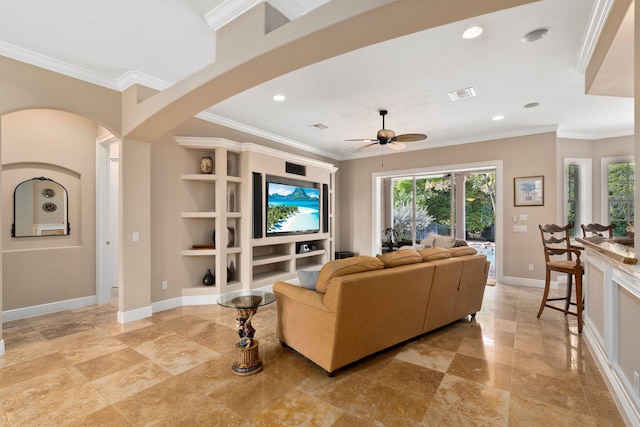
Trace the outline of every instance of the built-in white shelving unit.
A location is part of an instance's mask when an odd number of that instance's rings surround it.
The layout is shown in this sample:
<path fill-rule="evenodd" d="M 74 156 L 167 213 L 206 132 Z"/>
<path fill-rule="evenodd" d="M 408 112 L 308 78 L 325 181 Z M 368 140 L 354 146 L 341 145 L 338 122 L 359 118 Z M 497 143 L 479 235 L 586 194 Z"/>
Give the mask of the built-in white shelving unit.
<path fill-rule="evenodd" d="M 268 286 L 279 280 L 287 280 L 296 277 L 299 269 L 319 269 L 332 258 L 333 251 L 334 209 L 334 196 L 333 187 L 336 168 L 331 164 L 307 158 L 249 143 L 239 143 L 220 138 L 176 137 L 177 143 L 185 149 L 198 151 L 198 157 L 210 156 L 214 161 L 214 169 L 212 174 L 183 173 L 180 177 L 190 197 L 185 200 L 196 205 L 185 207 L 180 215 L 192 245 L 213 244 L 211 236 L 215 233 L 215 248 L 197 249 L 187 247 L 180 249 L 187 269 L 200 269 L 189 275 L 194 282 L 183 285 L 182 295 L 187 296 L 203 296 L 220 294 L 240 289 L 250 289 Z M 300 235 L 296 234 L 283 236 L 253 236 L 253 213 L 254 193 L 265 194 L 265 179 L 267 175 L 303 180 L 319 185 L 326 192 L 327 208 L 322 215 L 327 215 L 328 227 L 322 226 L 321 232 Z M 307 176 L 289 175 L 285 170 L 285 162 L 292 162 L 306 166 Z M 215 287 L 205 287 L 199 281 L 204 273 L 204 266 L 215 272 Z M 253 188 L 251 179 L 254 172 L 262 176 L 262 188 Z M 302 243 L 309 245 L 310 251 L 299 251 Z M 266 208 L 264 198 L 260 208 L 264 217 Z M 227 280 L 228 274 L 232 274 L 231 280 Z"/>

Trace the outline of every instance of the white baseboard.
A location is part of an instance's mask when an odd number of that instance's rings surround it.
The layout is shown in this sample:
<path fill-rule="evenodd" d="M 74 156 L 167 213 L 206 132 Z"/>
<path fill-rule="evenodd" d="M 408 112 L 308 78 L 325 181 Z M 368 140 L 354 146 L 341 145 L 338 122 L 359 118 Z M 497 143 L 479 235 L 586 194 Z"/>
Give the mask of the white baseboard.
<path fill-rule="evenodd" d="M 640 426 L 640 398 L 633 394 L 633 390 L 632 386 L 622 373 L 610 365 L 607 359 L 605 351 L 600 342 L 597 334 L 593 332 L 593 327 L 589 319 L 585 319 L 583 330 L 583 338 L 593 356 L 623 419 L 626 425 L 636 426 Z"/>
<path fill-rule="evenodd" d="M 183 301 L 184 297 L 177 297 L 156 302 L 151 304 L 152 312 L 155 313 L 166 310 L 179 307 L 183 305 Z"/>
<path fill-rule="evenodd" d="M 181 305 L 185 306 L 200 305 L 213 305 L 217 304 L 218 295 L 195 295 L 193 296 L 182 296 L 181 301 Z"/>
<path fill-rule="evenodd" d="M 508 276 L 504 276 L 497 282 L 511 285 L 526 286 L 528 287 L 543 288 L 545 287 L 545 281 L 538 279 L 531 279 L 516 277 Z M 559 283 L 552 281 L 551 284 L 551 289 L 559 289 Z"/>
<path fill-rule="evenodd" d="M 92 305 L 95 305 L 97 300 L 95 295 L 91 296 L 40 305 L 5 311 L 2 312 L 2 321 L 5 322 L 54 313 L 71 309 L 79 308 Z"/>
<path fill-rule="evenodd" d="M 146 318 L 151 317 L 153 313 L 152 306 L 148 306 L 124 312 L 118 311 L 117 315 L 117 319 L 119 323 L 127 323 Z"/>

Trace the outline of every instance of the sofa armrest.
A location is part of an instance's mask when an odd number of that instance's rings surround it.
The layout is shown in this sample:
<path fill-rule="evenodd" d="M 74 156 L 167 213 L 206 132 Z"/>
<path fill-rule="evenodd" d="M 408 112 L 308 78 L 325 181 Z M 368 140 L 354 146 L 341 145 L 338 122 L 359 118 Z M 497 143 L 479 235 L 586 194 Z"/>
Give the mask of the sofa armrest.
<path fill-rule="evenodd" d="M 324 294 L 308 289 L 289 284 L 285 282 L 278 282 L 273 285 L 273 290 L 276 297 L 277 320 L 276 333 L 278 339 L 313 361 L 328 372 L 336 370 L 330 366 L 335 346 L 334 342 L 336 323 L 336 314 L 323 304 Z"/>
<path fill-rule="evenodd" d="M 327 306 L 325 306 L 323 302 L 324 294 L 317 292 L 313 290 L 294 285 L 284 282 L 276 282 L 273 286 L 273 290 L 276 296 L 282 296 L 290 299 L 296 301 L 296 303 L 324 311 L 330 312 Z"/>

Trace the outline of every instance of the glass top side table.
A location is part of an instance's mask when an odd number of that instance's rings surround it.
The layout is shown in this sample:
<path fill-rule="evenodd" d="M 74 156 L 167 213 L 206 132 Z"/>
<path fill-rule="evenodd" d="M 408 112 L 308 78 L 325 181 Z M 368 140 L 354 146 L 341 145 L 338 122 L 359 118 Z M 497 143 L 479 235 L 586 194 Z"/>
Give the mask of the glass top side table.
<path fill-rule="evenodd" d="M 241 290 L 222 295 L 218 298 L 217 303 L 222 306 L 236 309 L 238 316 L 236 319 L 236 325 L 240 339 L 236 344 L 236 360 L 232 366 L 232 370 L 235 374 L 244 376 L 258 373 L 263 369 L 263 365 L 258 353 L 259 342 L 253 338 L 255 331 L 251 323 L 251 320 L 257 311 L 258 307 L 270 304 L 275 301 L 275 295 L 271 293 L 262 291 L 255 291 Z"/>

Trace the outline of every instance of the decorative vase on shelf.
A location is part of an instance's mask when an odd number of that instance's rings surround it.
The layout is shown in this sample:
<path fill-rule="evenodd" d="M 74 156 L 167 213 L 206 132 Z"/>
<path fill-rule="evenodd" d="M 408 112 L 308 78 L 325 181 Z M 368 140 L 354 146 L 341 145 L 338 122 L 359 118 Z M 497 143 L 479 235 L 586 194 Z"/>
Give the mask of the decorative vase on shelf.
<path fill-rule="evenodd" d="M 205 156 L 207 157 L 202 157 L 200 164 L 200 168 L 202 173 L 207 174 L 212 174 L 213 170 L 213 160 L 211 157 Z"/>
<path fill-rule="evenodd" d="M 210 269 L 207 269 L 205 274 L 202 280 L 203 285 L 206 286 L 215 286 L 215 278 Z"/>
<path fill-rule="evenodd" d="M 233 247 L 235 244 L 235 229 L 232 227 L 227 227 L 228 231 L 228 242 L 227 247 Z"/>
<path fill-rule="evenodd" d="M 235 280 L 235 275 L 236 271 L 235 270 L 235 266 L 233 261 L 232 260 L 227 268 L 227 281 L 229 282 Z"/>

